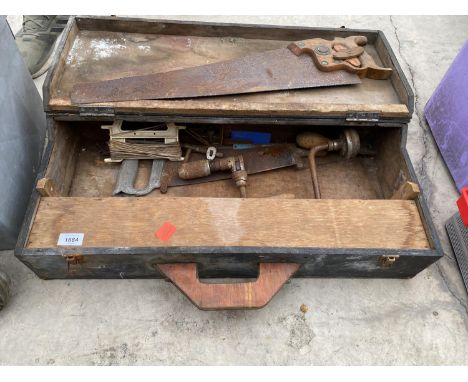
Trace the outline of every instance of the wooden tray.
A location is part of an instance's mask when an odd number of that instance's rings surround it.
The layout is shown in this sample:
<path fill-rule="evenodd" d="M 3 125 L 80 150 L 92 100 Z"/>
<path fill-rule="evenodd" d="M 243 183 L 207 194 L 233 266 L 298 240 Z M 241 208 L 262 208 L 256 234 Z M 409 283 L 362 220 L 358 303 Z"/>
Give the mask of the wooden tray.
<path fill-rule="evenodd" d="M 44 103 L 47 110 L 55 115 L 77 113 L 87 116 L 104 116 L 144 114 L 148 115 L 214 117 L 280 117 L 325 118 L 352 119 L 351 112 L 375 113 L 373 119 L 408 121 L 413 111 L 413 96 L 409 86 L 383 33 L 379 31 L 340 29 L 276 27 L 272 26 L 198 23 L 120 18 L 77 17 L 68 25 L 58 58 L 47 80 L 48 85 L 44 90 Z M 117 78 L 121 76 L 150 74 L 216 62 L 241 56 L 255 52 L 270 50 L 287 46 L 289 42 L 312 38 L 346 37 L 351 35 L 365 35 L 368 40 L 367 50 L 379 64 L 393 69 L 394 73 L 388 81 L 379 81 L 364 79 L 358 90 L 352 86 L 217 97 L 187 100 L 150 100 L 87 105 L 79 107 L 71 103 L 70 94 L 73 85 L 77 83 Z"/>

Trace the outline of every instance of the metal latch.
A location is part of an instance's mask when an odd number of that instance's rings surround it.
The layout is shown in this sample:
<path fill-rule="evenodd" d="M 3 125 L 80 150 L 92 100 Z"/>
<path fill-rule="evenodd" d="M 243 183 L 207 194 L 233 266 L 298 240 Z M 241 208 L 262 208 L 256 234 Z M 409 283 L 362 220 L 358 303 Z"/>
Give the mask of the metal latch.
<path fill-rule="evenodd" d="M 67 271 L 69 272 L 71 266 L 81 264 L 83 263 L 83 255 L 80 253 L 63 253 L 62 255 L 67 263 Z"/>
<path fill-rule="evenodd" d="M 346 121 L 351 122 L 378 122 L 380 117 L 379 113 L 377 112 L 350 112 L 352 113 L 348 113 L 346 117 Z"/>
<path fill-rule="evenodd" d="M 379 259 L 379 263 L 382 268 L 388 268 L 392 267 L 399 257 L 399 255 L 381 255 Z"/>

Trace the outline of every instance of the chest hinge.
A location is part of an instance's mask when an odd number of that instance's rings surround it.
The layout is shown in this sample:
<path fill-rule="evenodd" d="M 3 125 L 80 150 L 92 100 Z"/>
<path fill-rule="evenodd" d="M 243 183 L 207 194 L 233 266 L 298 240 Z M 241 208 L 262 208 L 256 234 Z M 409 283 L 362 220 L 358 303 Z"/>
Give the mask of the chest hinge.
<path fill-rule="evenodd" d="M 109 117 L 114 118 L 115 116 L 115 112 L 113 108 L 111 107 L 80 107 L 79 110 L 79 115 L 82 117 Z"/>

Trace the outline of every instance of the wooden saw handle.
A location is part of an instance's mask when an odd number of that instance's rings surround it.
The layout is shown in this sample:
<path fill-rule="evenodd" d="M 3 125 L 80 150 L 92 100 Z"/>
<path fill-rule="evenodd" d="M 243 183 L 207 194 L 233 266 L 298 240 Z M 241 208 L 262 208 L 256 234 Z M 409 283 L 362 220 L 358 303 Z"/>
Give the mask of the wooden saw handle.
<path fill-rule="evenodd" d="M 319 38 L 300 41 L 289 44 L 288 47 L 292 52 L 298 56 L 304 53 L 310 55 L 319 69 L 323 71 L 328 71 L 345 70 L 352 73 L 356 73 L 360 78 L 366 78 L 382 80 L 389 78 L 392 73 L 392 69 L 378 66 L 371 55 L 365 51 L 364 47 L 367 43 L 367 38 L 364 36 L 351 36 L 344 38 L 338 37 L 331 41 Z"/>
<path fill-rule="evenodd" d="M 197 267 L 195 263 L 180 263 L 178 264 L 158 264 L 157 266 L 162 273 L 174 283 L 176 287 L 190 299 L 199 309 L 206 310 L 245 309 L 251 309 L 260 308 L 266 305 L 290 277 L 299 269 L 300 265 L 293 263 L 259 263 L 259 276 L 254 282 L 217 284 L 200 282 L 197 271 Z"/>

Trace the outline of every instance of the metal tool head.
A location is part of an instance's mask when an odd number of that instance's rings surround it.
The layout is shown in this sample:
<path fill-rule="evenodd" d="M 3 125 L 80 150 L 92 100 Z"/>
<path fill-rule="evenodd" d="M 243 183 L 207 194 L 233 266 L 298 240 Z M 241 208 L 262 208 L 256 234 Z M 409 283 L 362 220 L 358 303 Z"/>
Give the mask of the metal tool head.
<path fill-rule="evenodd" d="M 349 159 L 357 155 L 360 149 L 360 140 L 359 135 L 355 129 L 346 129 L 340 134 L 341 147 L 340 154 L 347 159 Z"/>
<path fill-rule="evenodd" d="M 161 176 L 165 160 L 161 159 L 157 159 L 153 160 L 151 172 L 147 186 L 141 189 L 136 189 L 134 185 L 138 172 L 139 160 L 133 159 L 127 159 L 122 161 L 121 167 L 118 176 L 116 185 L 113 192 L 113 196 L 121 193 L 138 196 L 146 195 L 155 189 L 160 187 Z"/>

